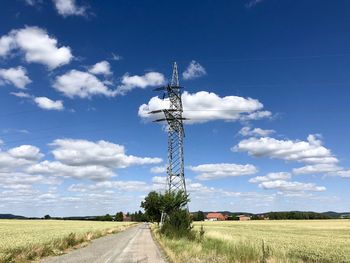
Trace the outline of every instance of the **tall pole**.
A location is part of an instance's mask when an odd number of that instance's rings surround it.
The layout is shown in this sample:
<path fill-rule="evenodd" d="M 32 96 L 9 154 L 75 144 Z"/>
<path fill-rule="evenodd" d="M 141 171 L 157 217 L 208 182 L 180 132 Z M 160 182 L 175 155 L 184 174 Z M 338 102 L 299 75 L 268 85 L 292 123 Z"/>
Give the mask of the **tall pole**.
<path fill-rule="evenodd" d="M 174 192 L 183 191 L 186 195 L 186 187 L 184 171 L 184 131 L 183 120 L 185 120 L 182 115 L 183 113 L 183 109 L 181 95 L 181 91 L 182 87 L 180 87 L 179 82 L 178 71 L 176 61 L 173 66 L 173 70 L 171 82 L 167 86 L 155 89 L 159 91 L 163 89 L 166 99 L 169 99 L 169 108 L 152 111 L 153 114 L 162 112 L 164 114 L 164 118 L 155 120 L 155 122 L 161 122 L 166 121 L 167 125 L 168 141 L 168 150 L 167 173 L 167 191 Z"/>

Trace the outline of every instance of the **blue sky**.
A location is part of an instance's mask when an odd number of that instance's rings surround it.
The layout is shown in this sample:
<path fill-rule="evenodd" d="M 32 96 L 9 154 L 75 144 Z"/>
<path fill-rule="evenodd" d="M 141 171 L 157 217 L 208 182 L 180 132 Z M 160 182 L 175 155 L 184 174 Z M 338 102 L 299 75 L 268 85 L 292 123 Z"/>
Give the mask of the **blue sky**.
<path fill-rule="evenodd" d="M 166 107 L 167 102 L 161 100 L 153 89 L 168 82 L 174 60 L 178 63 L 181 84 L 186 88 L 183 95 L 184 115 L 191 120 L 186 123 L 185 158 L 187 184 L 191 197 L 190 210 L 222 210 L 260 212 L 285 210 L 346 211 L 350 209 L 347 191 L 350 175 L 348 135 L 350 68 L 350 3 L 346 1 L 239 0 L 235 1 L 181 1 L 5 0 L 1 2 L 0 49 L 0 213 L 13 213 L 31 216 L 54 215 L 90 215 L 138 210 L 140 202 L 149 191 L 164 189 L 167 141 L 163 126 L 151 123 L 148 111 Z"/>

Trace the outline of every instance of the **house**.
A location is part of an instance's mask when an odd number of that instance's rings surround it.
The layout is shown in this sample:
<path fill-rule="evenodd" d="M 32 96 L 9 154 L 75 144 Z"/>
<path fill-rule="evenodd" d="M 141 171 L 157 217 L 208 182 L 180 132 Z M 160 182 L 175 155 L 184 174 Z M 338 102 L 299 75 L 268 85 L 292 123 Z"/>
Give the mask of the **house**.
<path fill-rule="evenodd" d="M 246 221 L 251 220 L 251 217 L 249 216 L 243 215 L 239 215 L 235 217 L 240 221 Z"/>
<path fill-rule="evenodd" d="M 207 216 L 207 220 L 210 221 L 224 221 L 226 220 L 226 216 L 222 215 L 224 214 L 214 212 L 212 213 L 208 213 Z"/>
<path fill-rule="evenodd" d="M 127 214 L 123 214 L 123 221 L 131 222 L 129 221 L 131 221 L 131 217 Z"/>

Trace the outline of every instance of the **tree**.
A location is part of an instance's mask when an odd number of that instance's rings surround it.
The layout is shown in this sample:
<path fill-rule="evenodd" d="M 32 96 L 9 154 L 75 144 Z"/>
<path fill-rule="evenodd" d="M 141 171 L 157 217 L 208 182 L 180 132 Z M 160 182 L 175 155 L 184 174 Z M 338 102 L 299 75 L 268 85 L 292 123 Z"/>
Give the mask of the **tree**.
<path fill-rule="evenodd" d="M 181 209 L 184 209 L 189 201 L 189 196 L 182 191 L 175 192 L 171 192 L 167 191 L 165 194 L 160 196 L 161 209 L 164 213 L 169 215 L 174 211 Z"/>
<path fill-rule="evenodd" d="M 204 211 L 198 211 L 197 214 L 197 221 L 204 221 L 205 217 L 204 213 L 202 212 Z"/>
<path fill-rule="evenodd" d="M 145 197 L 145 200 L 141 202 L 141 207 L 145 210 L 145 214 L 148 220 L 148 221 L 155 222 L 160 222 L 161 218 L 162 211 L 162 207 L 161 196 L 157 192 L 153 191 L 149 193 L 147 197 Z"/>
<path fill-rule="evenodd" d="M 163 195 L 161 197 L 162 211 L 164 211 L 166 215 L 164 223 L 161 228 L 161 233 L 169 237 L 174 238 L 186 237 L 187 238 L 192 239 L 196 236 L 192 230 L 192 220 L 191 216 L 186 207 L 189 201 L 189 196 L 182 191 L 176 192 L 167 192 Z"/>
<path fill-rule="evenodd" d="M 184 237 L 191 238 L 195 236 L 192 230 L 191 223 L 192 225 L 192 219 L 186 207 L 189 201 L 189 196 L 182 191 L 174 192 L 166 192 L 165 194 L 161 194 L 153 191 L 149 193 L 145 200 L 141 203 L 141 207 L 145 208 L 145 213 L 150 221 L 155 222 L 160 222 L 162 213 L 166 215 L 164 223 L 161 228 L 161 233 L 170 237 Z"/>
<path fill-rule="evenodd" d="M 50 215 L 46 215 L 45 214 L 44 219 L 51 219 L 51 216 Z"/>
<path fill-rule="evenodd" d="M 123 221 L 123 212 L 118 212 L 117 214 L 116 212 L 115 220 L 118 221 Z"/>

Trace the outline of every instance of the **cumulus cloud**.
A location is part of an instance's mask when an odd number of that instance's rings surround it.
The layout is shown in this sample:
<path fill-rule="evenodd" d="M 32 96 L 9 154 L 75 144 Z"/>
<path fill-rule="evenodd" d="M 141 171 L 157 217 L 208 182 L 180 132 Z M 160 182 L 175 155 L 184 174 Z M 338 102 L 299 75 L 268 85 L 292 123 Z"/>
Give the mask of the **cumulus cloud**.
<path fill-rule="evenodd" d="M 59 111 L 64 109 L 63 102 L 60 100 L 58 100 L 54 101 L 46 97 L 36 97 L 35 99 L 34 97 L 34 102 L 41 108 L 47 110 L 59 110 Z"/>
<path fill-rule="evenodd" d="M 9 149 L 8 152 L 12 157 L 20 159 L 24 159 L 30 161 L 36 161 L 42 158 L 44 154 L 40 153 L 40 149 L 34 146 L 30 145 L 23 145 L 21 146 Z"/>
<path fill-rule="evenodd" d="M 57 90 L 62 93 L 66 96 L 70 98 L 78 97 L 83 98 L 89 98 L 95 95 L 103 95 L 109 97 L 116 95 L 116 91 L 112 91 L 101 81 L 94 75 L 90 73 L 76 70 L 72 70 L 61 76 L 56 77 L 53 87 Z"/>
<path fill-rule="evenodd" d="M 294 161 L 306 163 L 311 164 L 333 164 L 338 162 L 338 159 L 334 157 L 329 149 L 325 148 L 322 144 L 322 142 L 317 135 L 309 135 L 306 141 L 279 140 L 269 137 L 255 138 L 255 137 L 240 141 L 236 146 L 232 148 L 233 151 L 248 152 L 248 154 L 257 157 L 267 157 L 285 160 L 288 161 Z"/>
<path fill-rule="evenodd" d="M 323 186 L 318 186 L 312 183 L 307 183 L 295 182 L 280 180 L 273 180 L 275 181 L 270 181 L 262 182 L 259 186 L 259 187 L 270 190 L 272 189 L 276 189 L 282 191 L 308 191 L 321 192 L 326 190 L 327 189 Z"/>
<path fill-rule="evenodd" d="M 187 68 L 183 73 L 182 75 L 185 80 L 193 79 L 198 78 L 202 76 L 206 75 L 206 71 L 204 67 L 197 62 L 193 60 L 192 60 L 188 67 Z"/>
<path fill-rule="evenodd" d="M 216 164 L 204 164 L 196 166 L 190 166 L 189 169 L 194 172 L 199 173 L 199 174 L 196 178 L 200 180 L 210 180 L 228 177 L 234 177 L 238 176 L 255 174 L 258 170 L 255 166 L 249 164 L 243 165 L 227 163 L 220 163 Z"/>
<path fill-rule="evenodd" d="M 124 146 L 101 140 L 101 141 L 94 142 L 85 140 L 63 139 L 57 139 L 50 145 L 55 147 L 52 151 L 55 159 L 65 164 L 73 166 L 92 165 L 99 165 L 112 168 L 124 168 L 135 165 L 156 164 L 162 162 L 162 159 L 158 158 L 143 157 L 139 157 L 131 155 L 127 155 Z"/>
<path fill-rule="evenodd" d="M 221 97 L 211 92 L 202 91 L 192 94 L 185 91 L 182 95 L 182 100 L 184 111 L 183 117 L 188 118 L 188 123 L 202 123 L 210 121 L 219 120 L 235 121 L 242 120 L 250 120 L 263 118 L 271 116 L 271 112 L 260 111 L 263 107 L 262 103 L 255 99 L 232 96 Z M 163 100 L 157 97 L 153 97 L 147 104 L 144 104 L 139 107 L 138 115 L 142 118 L 147 120 L 148 119 L 158 118 L 162 117 L 162 114 L 149 114 L 149 112 L 169 108 L 169 100 Z"/>
<path fill-rule="evenodd" d="M 112 170 L 106 167 L 97 165 L 70 166 L 57 161 L 50 162 L 46 160 L 40 163 L 30 166 L 26 171 L 31 174 L 49 175 L 67 178 L 84 179 L 97 180 L 97 181 L 106 179 L 116 175 Z"/>
<path fill-rule="evenodd" d="M 245 136 L 260 136 L 265 137 L 270 135 L 274 133 L 276 132 L 273 130 L 267 130 L 259 128 L 255 128 L 253 129 L 250 127 L 243 127 L 239 132 L 240 135 Z"/>
<path fill-rule="evenodd" d="M 18 170 L 28 165 L 35 163 L 43 157 L 43 155 L 40 151 L 40 149 L 34 146 L 30 145 L 20 145 L 22 146 L 15 147 L 10 149 L 6 151 L 0 151 L 0 172 L 13 172 Z"/>
<path fill-rule="evenodd" d="M 326 164 L 320 163 L 322 164 L 309 165 L 302 167 L 293 169 L 293 173 L 298 174 L 305 174 L 324 173 L 334 172 L 337 171 L 342 170 L 342 168 L 334 164 L 330 164 L 324 163 Z"/>
<path fill-rule="evenodd" d="M 11 92 L 10 94 L 17 97 L 22 98 L 32 98 L 32 95 L 29 94 L 25 92 Z"/>
<path fill-rule="evenodd" d="M 10 36 L 6 35 L 0 38 L 0 56 L 4 56 L 2 57 L 9 55 L 9 53 L 15 46 L 15 41 L 13 37 L 14 36 Z"/>
<path fill-rule="evenodd" d="M 340 170 L 338 171 L 337 171 L 329 173 L 330 175 L 334 176 L 338 176 L 344 178 L 350 178 L 350 170 Z"/>
<path fill-rule="evenodd" d="M 130 76 L 127 72 L 123 77 L 122 76 L 121 83 L 117 89 L 117 93 L 123 95 L 132 90 L 136 88 L 140 88 L 143 89 L 147 87 L 157 86 L 162 85 L 165 83 L 165 79 L 163 74 L 156 72 L 149 72 L 141 76 L 137 75 Z"/>
<path fill-rule="evenodd" d="M 16 30 L 12 30 L 8 35 L 1 37 L 0 42 L 0 56 L 4 57 L 9 55 L 12 50 L 18 49 L 23 52 L 25 59 L 28 63 L 38 63 L 46 65 L 50 69 L 54 69 L 60 66 L 67 64 L 72 60 L 73 56 L 69 47 L 58 47 L 58 41 L 54 38 L 49 36 L 46 30 L 42 29 L 38 27 L 25 27 L 25 28 Z"/>
<path fill-rule="evenodd" d="M 27 77 L 27 72 L 25 68 L 24 68 L 20 66 L 19 67 L 6 69 L 0 69 L 0 85 L 10 84 L 20 89 L 25 89 L 26 85 L 27 85 L 32 82 L 28 76 Z"/>
<path fill-rule="evenodd" d="M 275 195 L 266 195 L 254 192 L 243 192 L 229 191 L 224 189 L 207 186 L 201 183 L 192 181 L 191 179 L 186 179 L 186 187 L 188 192 L 191 193 L 191 198 L 192 202 L 196 200 L 202 200 L 201 202 L 210 200 L 212 201 L 218 197 L 218 202 L 222 202 L 226 198 L 240 198 L 245 204 L 251 202 L 256 203 L 257 200 L 267 203 L 273 201 Z M 152 178 L 152 189 L 156 191 L 166 191 L 166 177 L 156 176 Z"/>
<path fill-rule="evenodd" d="M 84 6 L 77 6 L 76 1 L 74 0 L 53 0 L 53 2 L 58 13 L 64 17 L 75 15 L 79 16 L 83 16 L 86 15 L 86 7 Z"/>
<path fill-rule="evenodd" d="M 137 165 L 156 164 L 162 161 L 160 158 L 140 157 L 126 154 L 124 146 L 104 141 L 92 142 L 85 140 L 61 139 L 55 141 L 50 145 L 55 148 L 51 151 L 55 159 L 51 161 L 47 160 L 40 161 L 44 156 L 37 147 L 30 145 L 23 145 L 5 150 L 0 149 L 0 176 L 8 176 L 16 174 L 26 174 L 28 178 L 35 178 L 40 179 L 41 183 L 44 183 L 43 178 L 47 178 L 53 180 L 52 178 L 63 178 L 86 179 L 97 181 L 104 181 L 112 177 L 116 176 L 115 169 L 119 169 Z"/>
<path fill-rule="evenodd" d="M 147 191 L 151 190 L 151 188 L 146 182 L 140 181 L 119 181 L 113 180 L 115 181 L 111 181 L 99 182 L 97 183 L 92 185 L 76 184 L 71 185 L 68 190 L 72 192 L 89 192 L 98 190 L 111 189 L 115 190 L 132 191 Z"/>
<path fill-rule="evenodd" d="M 57 100 L 55 101 L 50 99 L 46 97 L 36 97 L 28 93 L 22 92 L 11 92 L 10 94 L 23 99 L 28 99 L 32 101 L 40 108 L 46 110 L 56 110 L 60 111 L 64 109 L 64 106 L 62 101 L 61 100 Z"/>
<path fill-rule="evenodd" d="M 166 173 L 167 167 L 165 166 L 154 166 L 156 167 L 152 167 L 150 170 L 151 173 L 159 174 Z"/>
<path fill-rule="evenodd" d="M 270 181 L 279 180 L 287 180 L 291 178 L 291 174 L 287 172 L 279 172 L 275 173 L 269 173 L 265 176 L 258 176 L 250 179 L 249 182 L 252 183 L 258 183 Z"/>
<path fill-rule="evenodd" d="M 9 173 L 3 172 L 5 173 L 0 173 L 0 187 L 7 189 L 13 189 L 17 190 L 24 189 L 28 189 L 26 190 L 32 189 L 32 185 L 35 184 L 43 184 L 52 185 L 59 184 L 60 181 L 52 177 L 46 177 L 38 175 L 33 176 L 25 173 L 19 172 L 13 172 Z"/>
<path fill-rule="evenodd" d="M 96 64 L 89 68 L 89 72 L 95 75 L 99 75 L 101 74 L 107 76 L 112 74 L 110 67 L 110 65 L 108 61 L 103 61 L 96 63 Z"/>

